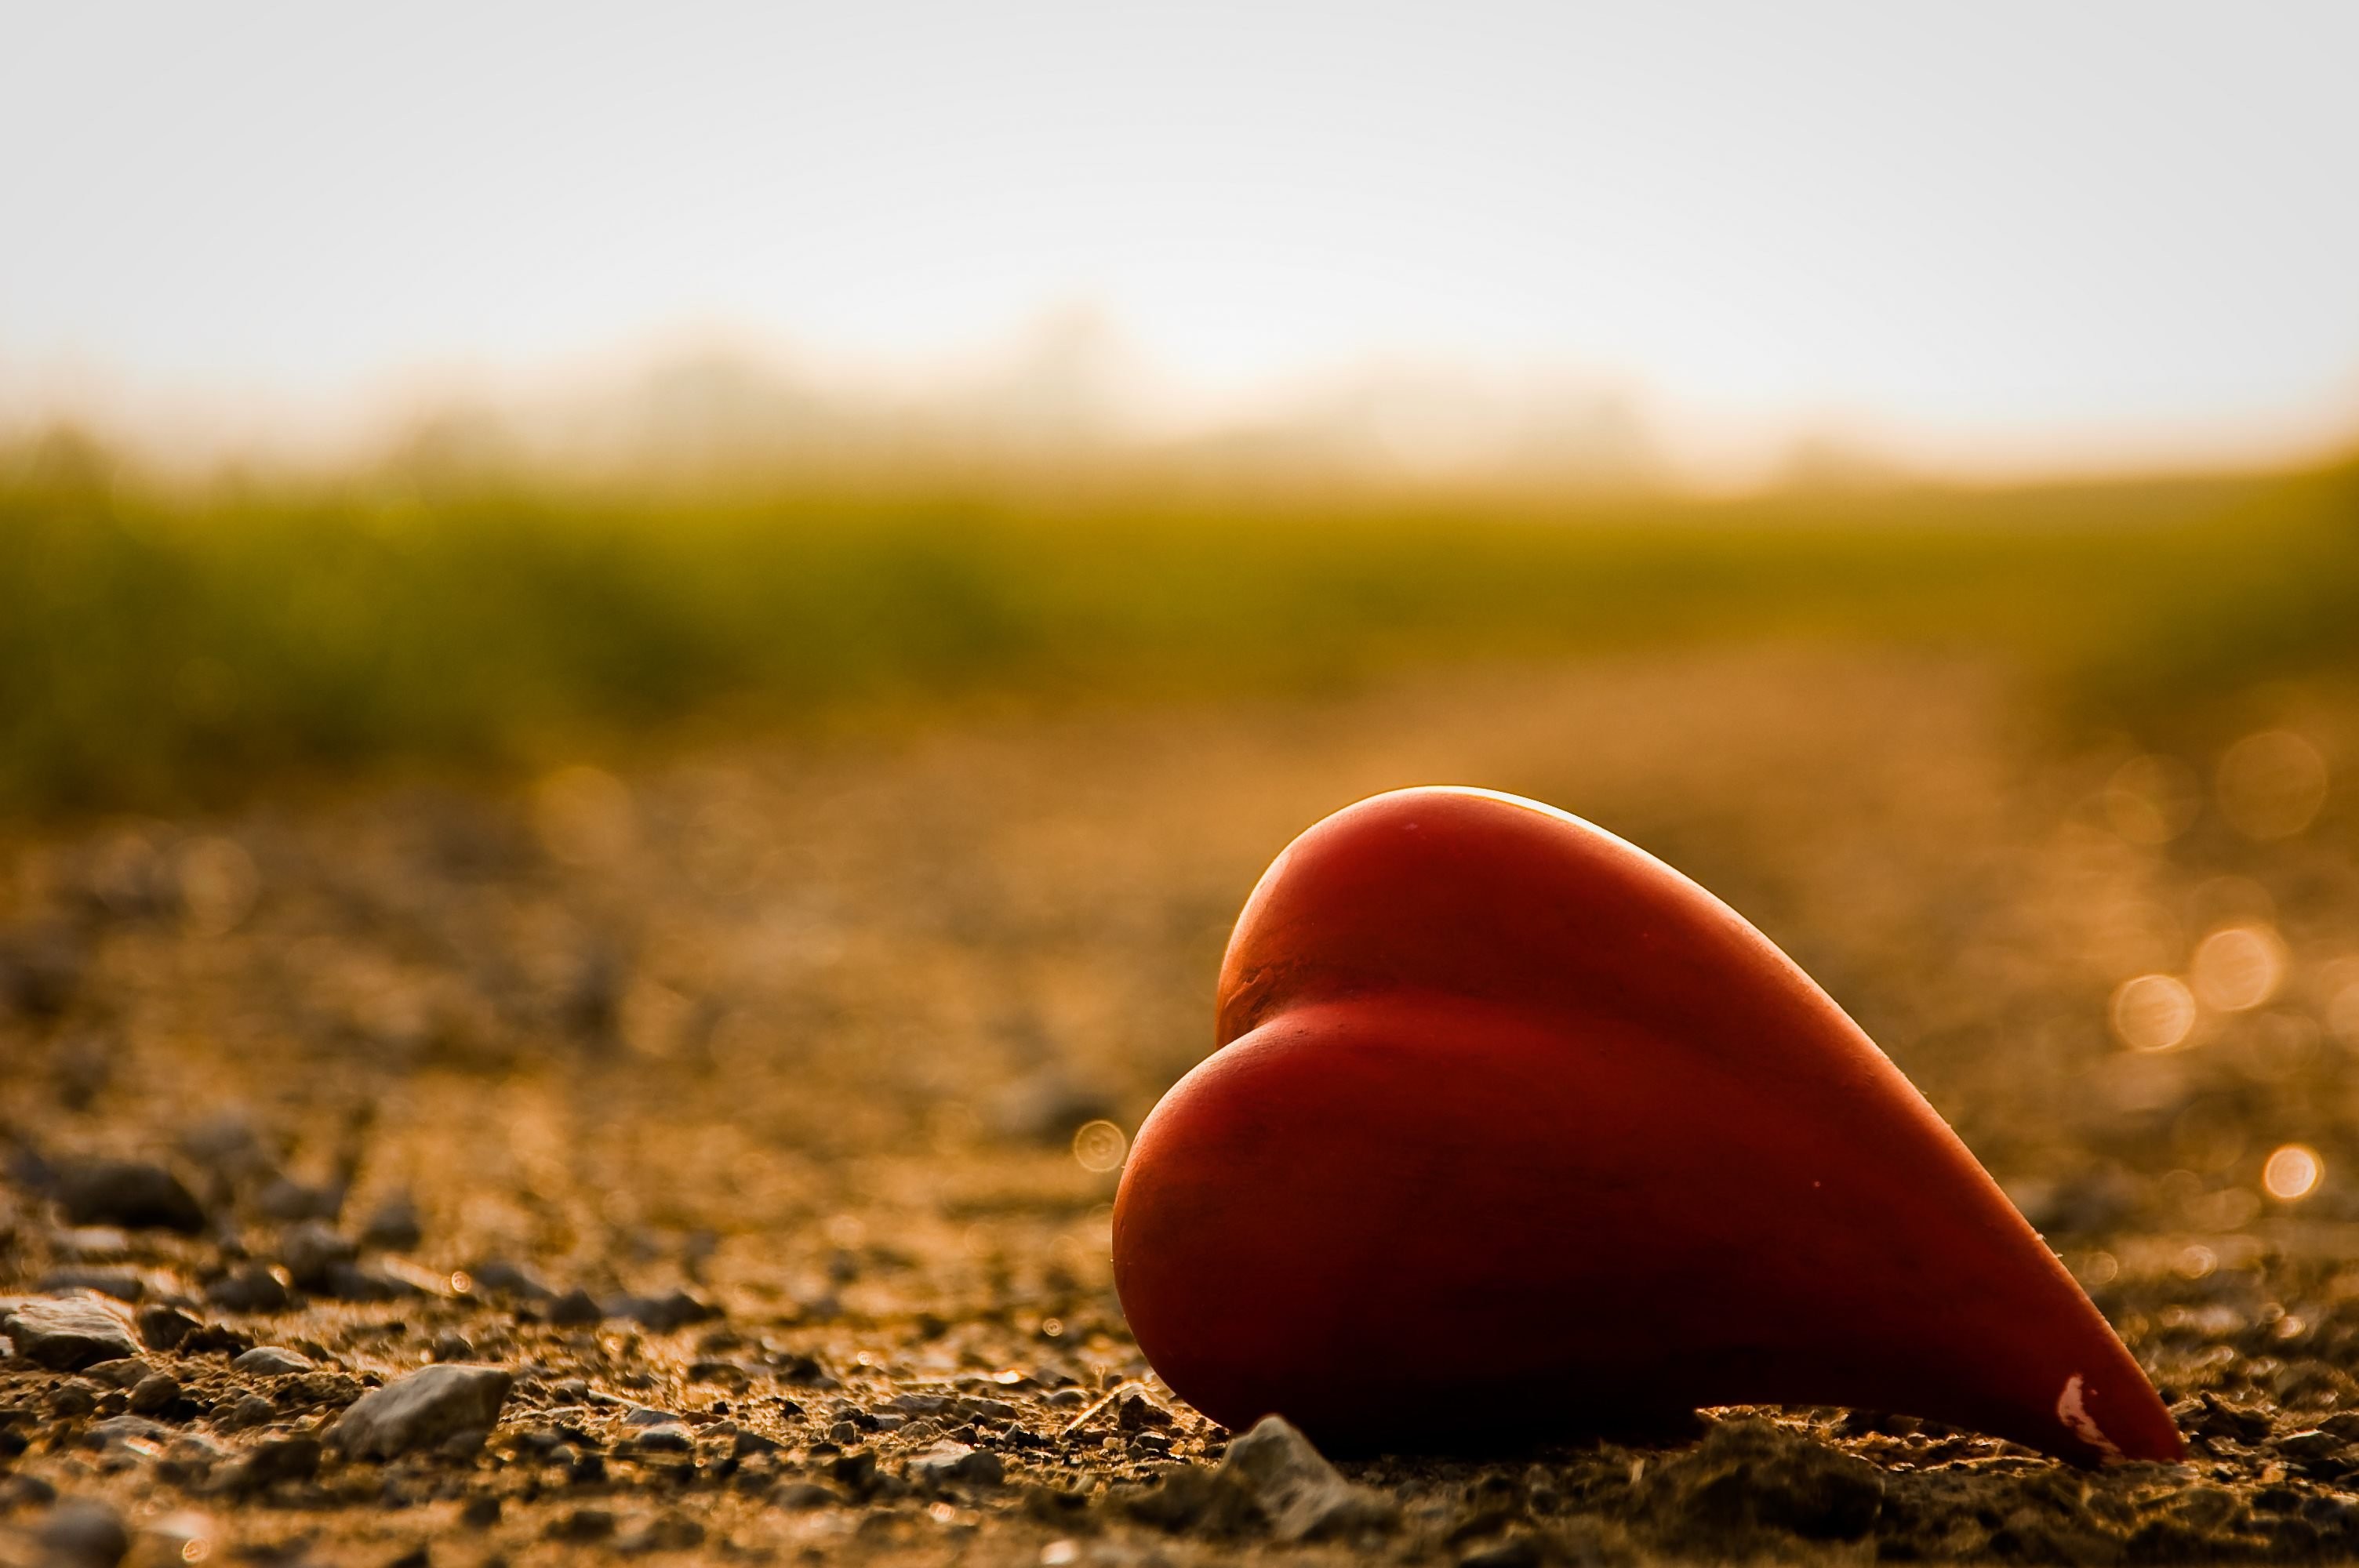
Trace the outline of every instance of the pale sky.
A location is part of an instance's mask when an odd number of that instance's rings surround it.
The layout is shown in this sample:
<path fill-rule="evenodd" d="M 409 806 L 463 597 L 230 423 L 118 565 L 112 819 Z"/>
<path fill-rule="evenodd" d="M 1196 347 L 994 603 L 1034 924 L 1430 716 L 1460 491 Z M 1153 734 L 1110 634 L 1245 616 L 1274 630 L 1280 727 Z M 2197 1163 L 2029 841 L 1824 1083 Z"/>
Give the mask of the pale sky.
<path fill-rule="evenodd" d="M 103 388 L 201 407 L 355 406 L 407 376 L 512 378 L 701 334 L 841 364 L 910 367 L 982 351 L 1055 308 L 1094 307 L 1196 407 L 1217 411 L 1375 360 L 1407 361 L 1495 375 L 1571 374 L 1636 385 L 1674 416 L 1780 428 L 1848 427 L 1927 460 L 2037 467 L 2088 451 L 2137 460 L 2296 450 L 2359 427 L 2359 5 L 2097 4 L 1016 5 L 16 4 L 0 29 L 0 394 L 22 408 Z"/>

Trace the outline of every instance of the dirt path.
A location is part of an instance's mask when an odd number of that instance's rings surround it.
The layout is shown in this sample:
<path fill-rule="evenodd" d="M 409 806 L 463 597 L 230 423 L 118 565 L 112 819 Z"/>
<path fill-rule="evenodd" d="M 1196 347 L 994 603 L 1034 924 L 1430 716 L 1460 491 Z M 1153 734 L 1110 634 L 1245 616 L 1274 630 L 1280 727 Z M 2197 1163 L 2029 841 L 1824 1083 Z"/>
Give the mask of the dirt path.
<path fill-rule="evenodd" d="M 401 790 L 202 823 L 134 822 L 0 849 L 0 1302 L 93 1283 L 199 1320 L 190 1340 L 77 1374 L 0 1360 L 0 1563 L 34 1560 L 105 1506 L 142 1563 L 232 1552 L 255 1561 L 527 1563 L 624 1549 L 759 1560 L 1180 1563 L 1293 1550 L 1174 1484 L 1139 1502 L 1170 1464 L 1212 1465 L 1225 1436 L 1167 1398 L 1125 1336 L 1104 1260 L 1116 1145 L 1074 1138 L 1099 1119 L 1125 1133 L 1209 1043 L 1211 982 L 1229 922 L 1268 857 L 1316 816 L 1381 787 L 1474 782 L 1552 800 L 1643 844 L 1712 887 L 1789 948 L 1905 1066 L 2082 1274 L 2199 1439 L 2193 1464 L 2090 1476 L 1904 1420 L 1799 1413 L 1655 1453 L 1589 1445 L 1486 1462 L 1390 1460 L 1348 1468 L 1398 1519 L 1316 1552 L 1500 1563 L 1870 1542 L 1885 1555 L 2088 1562 L 2359 1552 L 2359 1381 L 2358 1183 L 2349 1058 L 2359 1043 L 2359 840 L 2342 796 L 2295 834 L 2255 842 L 2215 803 L 2168 844 L 2146 843 L 2181 806 L 2169 771 L 2124 772 L 2125 747 L 2046 731 L 1993 673 L 1961 664 L 1795 652 L 1437 675 L 1318 701 L 962 721 L 929 730 L 720 748 L 640 769 L 567 769 L 513 796 Z M 498 1364 L 515 1381 L 489 1440 L 375 1464 L 301 1445 L 364 1390 L 436 1358 Z M 2181 1050 L 2125 1050 L 2108 1000 L 2134 975 L 2187 975 L 2234 1001 L 2190 957 L 2219 927 L 2256 932 L 2267 996 L 2246 1008 L 2206 1005 Z M 194 1234 L 108 1225 L 105 1201 L 69 1214 L 86 1161 L 107 1156 L 168 1166 L 204 1212 Z M 2322 1158 L 2325 1180 L 2297 1204 L 2265 1195 L 2263 1161 L 2296 1142 Z M 287 1346 L 310 1368 L 230 1365 L 246 1345 Z M 2352 731 L 2313 712 L 2304 731 L 2333 757 Z"/>

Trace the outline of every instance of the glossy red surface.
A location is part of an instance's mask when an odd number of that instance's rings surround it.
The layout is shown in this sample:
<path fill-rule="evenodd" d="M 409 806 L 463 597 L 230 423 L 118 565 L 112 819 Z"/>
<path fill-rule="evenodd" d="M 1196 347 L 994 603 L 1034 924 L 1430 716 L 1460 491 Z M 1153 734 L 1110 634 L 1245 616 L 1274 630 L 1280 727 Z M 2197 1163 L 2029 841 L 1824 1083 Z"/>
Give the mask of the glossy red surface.
<path fill-rule="evenodd" d="M 1653 1426 L 1701 1405 L 1826 1403 L 1906 1412 L 1995 1433 L 2073 1460 L 2180 1458 L 2183 1446 L 2153 1389 L 2087 1297 L 1922 1097 L 1825 993 L 1745 919 L 1678 871 L 1582 820 L 1528 801 L 1476 790 L 1430 788 L 1378 795 L 1303 833 L 1266 871 L 1238 922 L 1220 979 L 1218 1050 L 1169 1092 L 1138 1132 L 1114 1208 L 1115 1281 L 1138 1343 L 1173 1390 L 1232 1429 L 1281 1412 L 1331 1448 L 1414 1448 Z"/>

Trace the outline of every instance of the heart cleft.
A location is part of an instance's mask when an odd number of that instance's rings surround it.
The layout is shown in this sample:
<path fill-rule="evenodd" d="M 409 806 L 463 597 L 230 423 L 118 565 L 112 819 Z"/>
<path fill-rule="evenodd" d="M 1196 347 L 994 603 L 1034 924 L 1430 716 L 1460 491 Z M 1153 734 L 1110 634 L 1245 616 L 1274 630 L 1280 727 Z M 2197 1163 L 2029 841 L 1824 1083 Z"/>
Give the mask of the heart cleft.
<path fill-rule="evenodd" d="M 1283 851 L 1250 895 L 1223 963 L 1215 1052 L 1172 1087 L 1138 1131 L 1115 1201 L 1115 1281 L 1137 1343 L 1172 1390 L 1235 1431 L 1280 1413 L 1331 1449 L 1414 1451 L 1538 1437 L 1672 1430 L 1700 1407 L 1738 1404 L 1844 1405 L 1911 1414 L 1998 1435 L 2078 1463 L 2180 1459 L 2184 1448 L 2152 1386 L 2092 1303 L 1920 1094 L 1834 1001 L 1760 932 L 1690 879 L 1569 813 L 1494 791 L 1433 787 L 1383 794 L 1325 818 Z"/>

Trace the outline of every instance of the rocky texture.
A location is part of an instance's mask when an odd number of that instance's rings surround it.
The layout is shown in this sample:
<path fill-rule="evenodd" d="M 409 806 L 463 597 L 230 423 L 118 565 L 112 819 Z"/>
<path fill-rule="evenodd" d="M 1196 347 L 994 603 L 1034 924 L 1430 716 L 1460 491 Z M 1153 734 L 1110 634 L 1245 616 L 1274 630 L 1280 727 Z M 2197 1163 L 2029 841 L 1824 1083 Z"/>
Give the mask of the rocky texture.
<path fill-rule="evenodd" d="M 1788 1429 L 1755 1419 L 1715 1425 L 1695 1448 L 1651 1467 L 1633 1500 L 1668 1536 L 1713 1546 L 1735 1540 L 1788 1535 L 1812 1541 L 1855 1541 L 1872 1531 L 1882 1512 L 1887 1484 L 1878 1466 Z"/>

